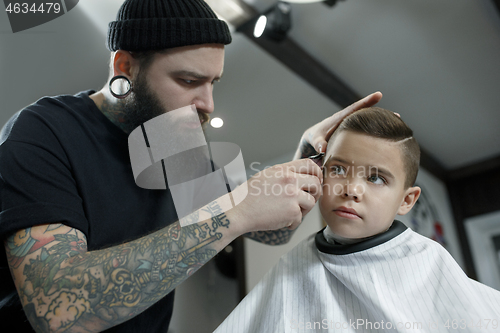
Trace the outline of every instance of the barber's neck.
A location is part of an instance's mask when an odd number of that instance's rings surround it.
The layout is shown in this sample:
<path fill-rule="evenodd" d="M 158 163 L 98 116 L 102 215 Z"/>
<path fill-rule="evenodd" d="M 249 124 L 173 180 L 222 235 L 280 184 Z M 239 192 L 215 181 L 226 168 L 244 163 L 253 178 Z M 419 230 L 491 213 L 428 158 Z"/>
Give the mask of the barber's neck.
<path fill-rule="evenodd" d="M 121 129 L 126 133 L 130 132 L 129 126 L 124 122 L 124 118 L 125 120 L 122 104 L 123 102 L 112 96 L 106 87 L 99 91 L 89 96 L 94 102 L 98 109 L 115 125 Z"/>

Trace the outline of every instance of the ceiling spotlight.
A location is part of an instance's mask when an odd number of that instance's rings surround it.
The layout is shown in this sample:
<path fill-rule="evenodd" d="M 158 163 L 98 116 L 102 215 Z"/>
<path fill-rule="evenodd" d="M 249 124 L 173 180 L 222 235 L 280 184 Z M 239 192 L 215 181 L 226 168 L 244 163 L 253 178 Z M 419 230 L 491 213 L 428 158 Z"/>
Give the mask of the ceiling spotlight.
<path fill-rule="evenodd" d="M 257 38 L 264 36 L 275 41 L 283 41 L 286 37 L 287 32 L 291 29 L 291 5 L 285 2 L 278 2 L 275 6 L 259 17 L 256 23 L 254 30 L 254 37 Z"/>
<path fill-rule="evenodd" d="M 302 4 L 318 2 L 322 2 L 326 5 L 330 7 L 332 7 L 340 0 L 287 0 L 287 2 L 294 3 L 298 3 Z"/>
<path fill-rule="evenodd" d="M 331 7 L 335 6 L 339 0 L 325 0 L 323 3 L 328 6 Z M 343 1 L 345 0 L 341 0 Z"/>
<path fill-rule="evenodd" d="M 294 3 L 310 3 L 323 1 L 325 0 L 287 0 L 287 2 Z"/>
<path fill-rule="evenodd" d="M 265 15 L 261 15 L 257 21 L 255 26 L 254 33 L 254 37 L 256 38 L 260 38 L 264 32 L 266 28 L 267 22 L 267 18 Z"/>

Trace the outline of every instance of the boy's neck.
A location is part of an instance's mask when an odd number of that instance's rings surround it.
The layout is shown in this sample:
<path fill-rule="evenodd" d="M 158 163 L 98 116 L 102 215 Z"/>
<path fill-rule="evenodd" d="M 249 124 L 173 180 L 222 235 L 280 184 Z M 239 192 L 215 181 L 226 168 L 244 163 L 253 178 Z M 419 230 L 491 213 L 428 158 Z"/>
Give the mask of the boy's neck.
<path fill-rule="evenodd" d="M 374 235 L 362 238 L 346 238 L 336 234 L 327 226 L 324 230 L 323 233 L 325 238 L 328 243 L 333 244 L 347 245 L 354 244 L 367 240 L 376 236 L 377 235 Z M 389 228 L 380 233 L 386 232 L 390 227 L 389 225 Z"/>
<path fill-rule="evenodd" d="M 408 229 L 402 222 L 395 220 L 394 221 L 388 230 L 371 237 L 363 238 L 359 243 L 339 245 L 341 244 L 332 244 L 327 241 L 325 235 L 324 230 L 319 231 L 315 236 L 315 244 L 319 252 L 335 255 L 342 255 L 351 254 L 370 249 L 389 241 L 400 235 Z"/>

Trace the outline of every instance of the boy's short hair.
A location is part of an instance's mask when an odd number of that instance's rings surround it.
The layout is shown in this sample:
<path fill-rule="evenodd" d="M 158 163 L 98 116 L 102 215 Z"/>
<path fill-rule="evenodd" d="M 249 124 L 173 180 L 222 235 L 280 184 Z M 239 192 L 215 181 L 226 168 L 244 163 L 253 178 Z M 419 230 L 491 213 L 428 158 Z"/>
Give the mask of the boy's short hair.
<path fill-rule="evenodd" d="M 406 175 L 405 184 L 405 189 L 414 185 L 418 173 L 420 158 L 420 149 L 416 139 L 413 136 L 413 132 L 402 119 L 392 112 L 382 108 L 376 107 L 369 107 L 355 112 L 344 119 L 335 131 L 330 140 L 338 133 L 345 130 L 367 135 L 378 138 L 400 143 L 404 167 Z"/>

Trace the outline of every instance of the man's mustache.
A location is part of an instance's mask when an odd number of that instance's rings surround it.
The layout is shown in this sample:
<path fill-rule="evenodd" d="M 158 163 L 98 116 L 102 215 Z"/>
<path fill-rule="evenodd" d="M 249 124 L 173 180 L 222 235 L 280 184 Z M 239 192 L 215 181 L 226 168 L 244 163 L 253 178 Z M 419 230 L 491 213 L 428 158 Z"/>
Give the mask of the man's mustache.
<path fill-rule="evenodd" d="M 210 117 L 207 113 L 199 112 L 198 110 L 198 114 L 200 121 L 201 124 L 204 125 L 208 123 L 210 119 Z"/>

